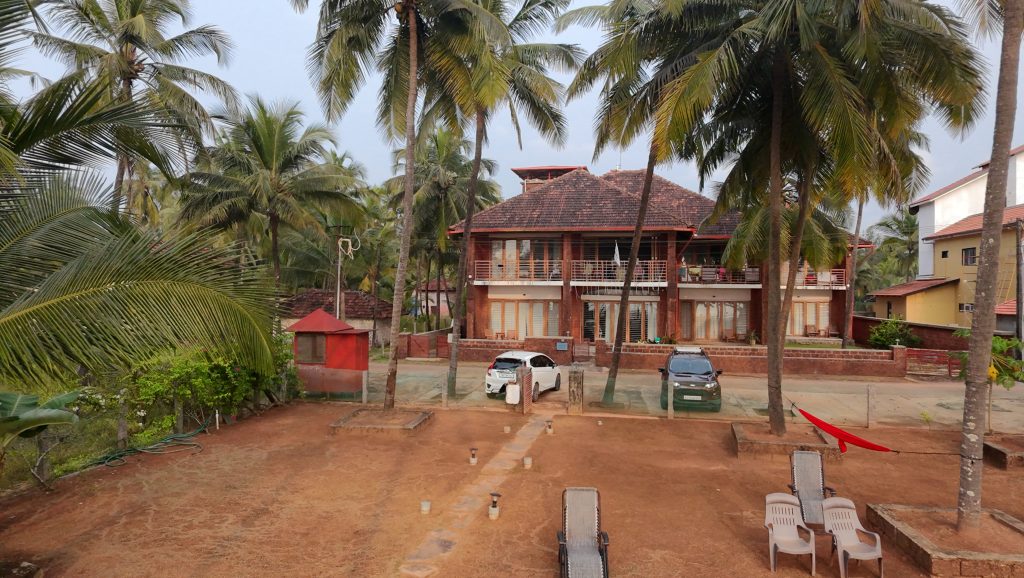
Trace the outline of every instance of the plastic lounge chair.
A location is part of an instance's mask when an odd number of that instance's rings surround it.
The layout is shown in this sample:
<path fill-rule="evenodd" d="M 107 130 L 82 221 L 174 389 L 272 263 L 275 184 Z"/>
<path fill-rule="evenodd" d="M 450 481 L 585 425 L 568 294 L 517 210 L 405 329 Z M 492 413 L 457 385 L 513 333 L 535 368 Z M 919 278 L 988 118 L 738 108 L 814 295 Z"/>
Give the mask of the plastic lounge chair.
<path fill-rule="evenodd" d="M 800 501 L 803 518 L 806 523 L 819 525 L 823 523 L 821 504 L 826 497 L 835 496 L 836 492 L 833 488 L 825 486 L 822 459 L 821 454 L 815 451 L 794 451 L 791 456 L 792 484 L 788 485 L 792 492 Z"/>
<path fill-rule="evenodd" d="M 601 531 L 600 518 L 600 494 L 595 488 L 576 487 L 563 490 L 563 530 L 558 533 L 560 574 L 561 578 L 608 578 L 608 552 L 609 539 L 606 532 Z"/>
<path fill-rule="evenodd" d="M 861 560 L 878 559 L 879 577 L 883 578 L 883 556 L 881 546 L 880 536 L 876 533 L 865 530 L 858 518 L 854 503 L 848 499 L 839 497 L 833 497 L 824 500 L 822 504 L 825 531 L 832 535 L 832 554 L 839 553 L 840 578 L 846 578 L 848 574 L 848 563 L 850 559 Z M 869 543 L 862 540 L 862 536 L 874 542 Z"/>
<path fill-rule="evenodd" d="M 799 500 L 794 496 L 782 493 L 773 493 L 766 496 L 765 517 L 765 526 L 769 532 L 770 566 L 772 573 L 776 570 L 777 555 L 779 552 L 798 555 L 811 554 L 811 576 L 816 574 L 816 558 L 814 534 L 804 523 L 801 513 Z M 807 533 L 807 539 L 800 536 L 800 529 Z"/>

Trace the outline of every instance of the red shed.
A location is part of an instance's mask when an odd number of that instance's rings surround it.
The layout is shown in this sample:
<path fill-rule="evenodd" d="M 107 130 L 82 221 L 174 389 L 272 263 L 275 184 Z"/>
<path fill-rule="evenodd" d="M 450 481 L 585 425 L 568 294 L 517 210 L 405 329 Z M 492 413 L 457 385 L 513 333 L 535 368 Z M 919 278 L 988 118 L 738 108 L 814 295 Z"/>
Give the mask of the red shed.
<path fill-rule="evenodd" d="M 362 392 L 362 400 L 366 403 L 366 390 L 368 378 L 369 350 L 369 330 L 356 329 L 321 309 L 317 309 L 285 330 L 295 333 L 294 346 L 294 356 L 299 377 L 306 391 L 315 393 L 336 394 L 354 394 Z"/>

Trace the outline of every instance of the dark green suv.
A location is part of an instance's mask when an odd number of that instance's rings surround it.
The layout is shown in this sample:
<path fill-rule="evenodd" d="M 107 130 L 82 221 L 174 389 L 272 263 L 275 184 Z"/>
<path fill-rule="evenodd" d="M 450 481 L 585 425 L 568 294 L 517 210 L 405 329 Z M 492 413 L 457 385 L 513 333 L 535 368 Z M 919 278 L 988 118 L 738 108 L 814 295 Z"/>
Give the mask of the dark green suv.
<path fill-rule="evenodd" d="M 668 357 L 664 367 L 658 369 L 662 376 L 661 407 L 667 410 L 668 404 L 668 391 L 670 387 L 674 394 L 674 407 L 682 409 L 703 409 L 717 412 L 721 410 L 721 387 L 717 378 L 722 374 L 722 370 L 715 370 L 708 356 L 701 347 L 677 347 Z"/>

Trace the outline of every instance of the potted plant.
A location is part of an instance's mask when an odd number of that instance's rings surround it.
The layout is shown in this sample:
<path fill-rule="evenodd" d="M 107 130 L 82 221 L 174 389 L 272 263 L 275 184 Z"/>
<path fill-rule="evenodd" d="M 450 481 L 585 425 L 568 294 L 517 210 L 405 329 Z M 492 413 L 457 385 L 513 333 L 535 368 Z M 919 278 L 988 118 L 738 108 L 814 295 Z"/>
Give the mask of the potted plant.
<path fill-rule="evenodd" d="M 756 331 L 751 331 L 748 335 L 748 341 L 750 346 L 756 346 L 758 337 Z"/>

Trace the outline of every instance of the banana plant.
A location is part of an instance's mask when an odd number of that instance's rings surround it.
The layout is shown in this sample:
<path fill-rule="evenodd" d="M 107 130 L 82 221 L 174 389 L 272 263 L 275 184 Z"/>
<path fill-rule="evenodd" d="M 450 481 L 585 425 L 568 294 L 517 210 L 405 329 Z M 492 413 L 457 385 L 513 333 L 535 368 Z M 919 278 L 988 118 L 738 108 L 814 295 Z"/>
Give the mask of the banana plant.
<path fill-rule="evenodd" d="M 39 434 L 51 425 L 72 424 L 78 421 L 78 417 L 75 413 L 65 410 L 66 405 L 79 398 L 80 392 L 74 391 L 56 396 L 40 405 L 39 396 L 0 391 L 0 468 L 2 468 L 7 449 L 17 437 L 30 438 Z"/>

